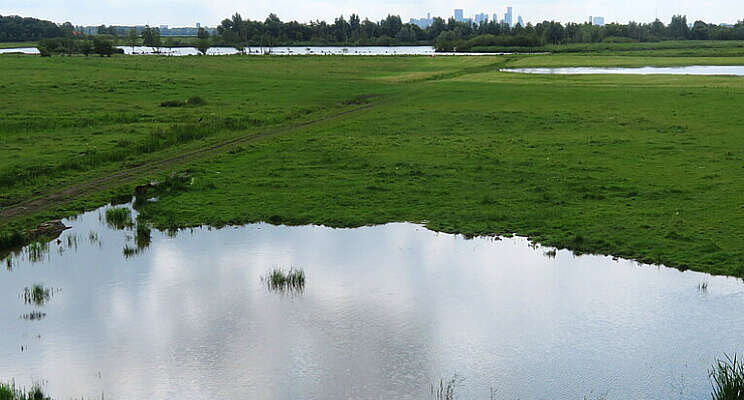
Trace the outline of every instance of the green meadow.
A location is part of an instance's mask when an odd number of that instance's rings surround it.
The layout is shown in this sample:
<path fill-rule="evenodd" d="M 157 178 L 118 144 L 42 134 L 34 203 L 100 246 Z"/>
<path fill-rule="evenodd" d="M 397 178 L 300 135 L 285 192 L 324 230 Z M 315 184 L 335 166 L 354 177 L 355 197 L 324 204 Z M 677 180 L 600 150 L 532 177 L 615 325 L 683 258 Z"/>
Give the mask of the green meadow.
<path fill-rule="evenodd" d="M 161 57 L 64 57 L 0 56 L 0 86 L 5 102 L 0 112 L 0 210 L 21 207 L 38 198 L 47 202 L 0 218 L 0 231 L 13 232 L 101 205 L 134 192 L 134 187 L 174 172 L 190 174 L 190 184 L 159 194 L 159 201 L 142 206 L 142 218 L 161 228 L 179 228 L 206 224 L 217 226 L 263 221 L 287 224 L 320 224 L 344 228 L 398 221 L 418 222 L 434 230 L 472 235 L 524 235 L 541 244 L 720 274 L 744 276 L 744 133 L 744 78 L 713 76 L 536 76 L 498 71 L 508 67 L 733 65 L 744 64 L 744 57 L 651 57 L 627 55 L 564 54 L 559 55 L 448 57 L 263 57 L 259 56 Z M 107 177 L 70 198 L 52 196 L 62 190 Z M 123 177 L 116 174 L 134 168 L 137 172 Z"/>

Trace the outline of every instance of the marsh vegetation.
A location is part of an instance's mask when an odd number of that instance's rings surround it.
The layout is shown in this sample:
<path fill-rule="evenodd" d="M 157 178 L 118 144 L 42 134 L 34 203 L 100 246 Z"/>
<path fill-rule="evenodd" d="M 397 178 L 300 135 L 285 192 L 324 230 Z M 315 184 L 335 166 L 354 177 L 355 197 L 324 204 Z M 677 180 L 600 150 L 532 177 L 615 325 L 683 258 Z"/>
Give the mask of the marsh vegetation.
<path fill-rule="evenodd" d="M 293 267 L 287 270 L 280 268 L 274 268 L 263 277 L 262 279 L 266 284 L 269 290 L 274 291 L 300 293 L 304 291 L 306 281 L 304 270 Z"/>

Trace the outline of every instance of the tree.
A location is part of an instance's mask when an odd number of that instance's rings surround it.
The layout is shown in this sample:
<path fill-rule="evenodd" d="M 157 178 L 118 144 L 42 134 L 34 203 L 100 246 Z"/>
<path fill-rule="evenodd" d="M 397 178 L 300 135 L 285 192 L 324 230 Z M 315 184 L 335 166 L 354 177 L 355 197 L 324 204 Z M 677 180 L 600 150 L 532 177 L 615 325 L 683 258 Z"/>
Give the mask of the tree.
<path fill-rule="evenodd" d="M 206 55 L 209 48 L 210 48 L 210 44 L 208 39 L 202 38 L 197 41 L 196 47 L 199 52 L 203 54 L 201 55 Z"/>
<path fill-rule="evenodd" d="M 198 40 L 199 39 L 208 39 L 210 36 L 208 31 L 202 27 L 199 27 L 197 35 Z"/>
<path fill-rule="evenodd" d="M 143 39 L 143 44 L 152 48 L 154 53 L 160 53 L 161 42 L 161 38 L 160 33 L 158 28 L 151 28 L 149 25 L 144 28 L 142 35 Z"/>
<path fill-rule="evenodd" d="M 81 53 L 85 55 L 86 57 L 91 54 L 94 50 L 94 48 L 91 42 L 87 40 L 85 40 L 80 42 L 79 46 L 78 46 Z"/>
<path fill-rule="evenodd" d="M 128 33 L 127 41 L 128 43 L 132 48 L 132 52 L 134 52 L 134 47 L 136 46 L 138 37 L 136 30 L 136 28 L 131 28 Z"/>
<path fill-rule="evenodd" d="M 112 42 L 103 39 L 95 38 L 93 42 L 93 48 L 94 52 L 102 57 L 106 56 L 110 57 L 114 52 L 114 48 Z"/>
<path fill-rule="evenodd" d="M 707 40 L 710 38 L 709 27 L 705 22 L 701 21 L 696 21 L 693 26 L 691 33 L 691 37 L 696 40 Z"/>
<path fill-rule="evenodd" d="M 689 28 L 687 24 L 687 20 L 686 16 L 678 15 L 674 15 L 670 24 L 668 27 L 668 30 L 671 37 L 675 39 L 687 39 L 690 33 Z"/>

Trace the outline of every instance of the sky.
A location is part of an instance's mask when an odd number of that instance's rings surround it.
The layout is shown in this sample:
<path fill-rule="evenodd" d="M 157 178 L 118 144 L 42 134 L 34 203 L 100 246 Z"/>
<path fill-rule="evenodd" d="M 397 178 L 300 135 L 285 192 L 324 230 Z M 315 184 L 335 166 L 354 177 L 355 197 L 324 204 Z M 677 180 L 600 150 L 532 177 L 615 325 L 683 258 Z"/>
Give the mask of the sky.
<path fill-rule="evenodd" d="M 427 12 L 445 18 L 452 16 L 454 8 L 463 8 L 466 18 L 480 12 L 489 14 L 498 13 L 502 19 L 507 6 L 513 6 L 515 15 L 521 15 L 526 22 L 538 22 L 544 20 L 555 20 L 563 22 L 584 22 L 591 16 L 604 16 L 607 22 L 651 22 L 657 17 L 667 24 L 673 14 L 687 15 L 689 21 L 702 20 L 715 23 L 733 23 L 744 18 L 744 0 L 506 0 L 502 1 L 464 0 L 310 0 L 302 1 L 280 0 L 50 0 L 0 0 L 0 15 L 13 15 L 30 16 L 60 22 L 69 21 L 76 25 L 145 25 L 194 26 L 198 21 L 204 26 L 216 26 L 223 19 L 237 12 L 246 18 L 263 20 L 270 13 L 276 13 L 283 21 L 296 20 L 302 22 L 319 19 L 330 21 L 340 15 L 358 14 L 363 18 L 368 17 L 372 20 L 379 20 L 389 14 L 400 15 L 406 23 L 412 17 L 425 17 Z"/>

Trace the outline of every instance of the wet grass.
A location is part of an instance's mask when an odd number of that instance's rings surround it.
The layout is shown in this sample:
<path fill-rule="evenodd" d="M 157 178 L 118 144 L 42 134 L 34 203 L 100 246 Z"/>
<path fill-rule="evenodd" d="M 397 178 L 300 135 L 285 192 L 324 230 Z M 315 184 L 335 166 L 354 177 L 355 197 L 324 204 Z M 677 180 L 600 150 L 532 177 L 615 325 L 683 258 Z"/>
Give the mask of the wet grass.
<path fill-rule="evenodd" d="M 288 270 L 284 270 L 280 268 L 273 268 L 263 279 L 266 283 L 268 288 L 273 291 L 286 292 L 300 292 L 304 291 L 305 285 L 305 274 L 302 269 L 292 268 Z"/>
<path fill-rule="evenodd" d="M 710 375 L 713 386 L 713 391 L 712 396 L 713 400 L 739 400 L 744 399 L 744 362 L 734 354 L 733 358 L 727 355 L 722 359 L 718 359 L 710 371 Z"/>

